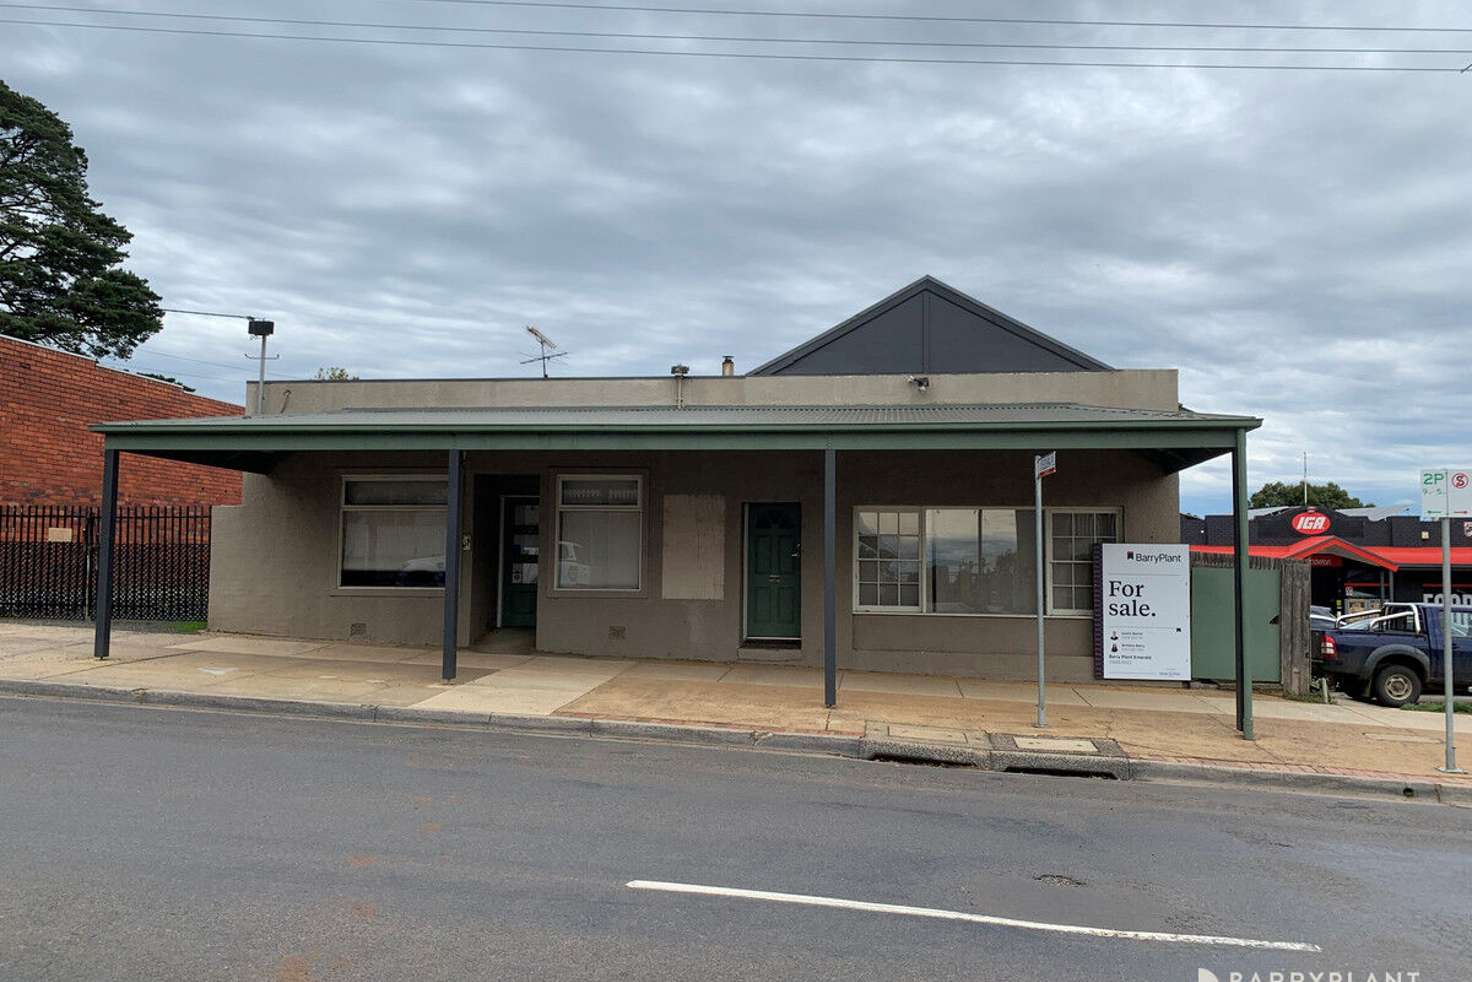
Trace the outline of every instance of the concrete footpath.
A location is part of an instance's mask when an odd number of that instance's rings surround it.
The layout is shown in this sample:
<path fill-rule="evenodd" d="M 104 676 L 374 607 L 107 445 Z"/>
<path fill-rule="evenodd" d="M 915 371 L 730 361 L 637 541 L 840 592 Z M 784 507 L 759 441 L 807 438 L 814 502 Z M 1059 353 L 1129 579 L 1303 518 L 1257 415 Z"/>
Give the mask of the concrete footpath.
<path fill-rule="evenodd" d="M 109 661 L 92 659 L 90 627 L 0 620 L 0 691 L 370 719 L 557 730 L 973 765 L 995 769 L 1107 774 L 1116 778 L 1199 779 L 1335 790 L 1354 789 L 1472 802 L 1472 780 L 1440 775 L 1442 715 L 1384 708 L 1340 698 L 1336 705 L 1296 702 L 1261 693 L 1256 698 L 1256 741 L 1243 741 L 1233 730 L 1234 702 L 1230 691 L 1094 683 L 1050 685 L 1048 730 L 1032 727 L 1036 687 L 1027 683 L 850 671 L 840 672 L 837 708 L 823 708 L 821 671 L 793 666 L 579 658 L 536 653 L 523 635 L 459 653 L 460 676 L 452 686 L 440 681 L 438 649 L 222 635 L 115 630 Z M 1458 738 L 1459 756 L 1472 765 L 1472 727 Z"/>

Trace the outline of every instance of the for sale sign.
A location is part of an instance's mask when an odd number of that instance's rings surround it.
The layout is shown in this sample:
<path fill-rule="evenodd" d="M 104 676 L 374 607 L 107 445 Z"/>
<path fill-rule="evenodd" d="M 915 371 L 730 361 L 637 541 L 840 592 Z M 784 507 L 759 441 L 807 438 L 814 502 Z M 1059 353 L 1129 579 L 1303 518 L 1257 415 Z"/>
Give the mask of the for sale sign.
<path fill-rule="evenodd" d="M 1101 578 L 1098 593 L 1103 672 L 1105 679 L 1136 679 L 1190 680 L 1191 674 L 1190 617 L 1190 553 L 1187 545 L 1151 545 L 1107 544 L 1101 545 Z"/>
<path fill-rule="evenodd" d="M 1423 520 L 1472 516 L 1472 466 L 1463 468 L 1431 469 L 1421 471 L 1421 491 L 1422 499 L 1421 516 Z"/>

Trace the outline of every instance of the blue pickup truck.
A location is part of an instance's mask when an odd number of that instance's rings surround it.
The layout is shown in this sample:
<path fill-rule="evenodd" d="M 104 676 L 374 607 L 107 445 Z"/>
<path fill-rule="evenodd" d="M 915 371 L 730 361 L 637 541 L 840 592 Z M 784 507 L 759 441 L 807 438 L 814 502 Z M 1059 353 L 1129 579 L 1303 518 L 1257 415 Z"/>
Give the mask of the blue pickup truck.
<path fill-rule="evenodd" d="M 1333 628 L 1315 632 L 1315 673 L 1336 680 L 1342 690 L 1395 708 L 1418 700 L 1424 688 L 1440 691 L 1443 685 L 1443 607 L 1433 604 L 1390 603 L 1374 615 L 1342 623 Z M 1472 682 L 1472 606 L 1456 606 L 1452 608 L 1451 631 L 1453 642 L 1453 682 L 1461 692 Z"/>

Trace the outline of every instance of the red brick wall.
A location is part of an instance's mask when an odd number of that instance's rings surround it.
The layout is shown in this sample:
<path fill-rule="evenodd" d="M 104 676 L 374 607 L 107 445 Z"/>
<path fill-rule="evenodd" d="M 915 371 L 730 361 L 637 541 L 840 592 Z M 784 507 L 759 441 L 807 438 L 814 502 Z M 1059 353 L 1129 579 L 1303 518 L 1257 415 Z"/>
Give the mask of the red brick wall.
<path fill-rule="evenodd" d="M 102 480 L 103 438 L 87 429 L 93 423 L 135 419 L 241 415 L 243 407 L 190 394 L 173 385 L 101 367 L 89 359 L 0 336 L 0 504 L 96 505 Z M 235 504 L 241 499 L 241 475 L 237 472 L 125 454 L 120 461 L 119 502 L 136 505 Z"/>

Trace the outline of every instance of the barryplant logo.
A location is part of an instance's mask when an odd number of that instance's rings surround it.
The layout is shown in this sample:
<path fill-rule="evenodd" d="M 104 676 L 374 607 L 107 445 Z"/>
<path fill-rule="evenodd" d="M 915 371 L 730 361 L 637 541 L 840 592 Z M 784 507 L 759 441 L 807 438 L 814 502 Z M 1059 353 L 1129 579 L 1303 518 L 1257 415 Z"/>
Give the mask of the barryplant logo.
<path fill-rule="evenodd" d="M 1309 970 L 1233 971 L 1218 973 L 1204 967 L 1199 967 L 1195 982 L 1419 982 L 1421 972 L 1417 971 L 1377 971 L 1362 972 L 1350 970 L 1315 971 Z"/>

